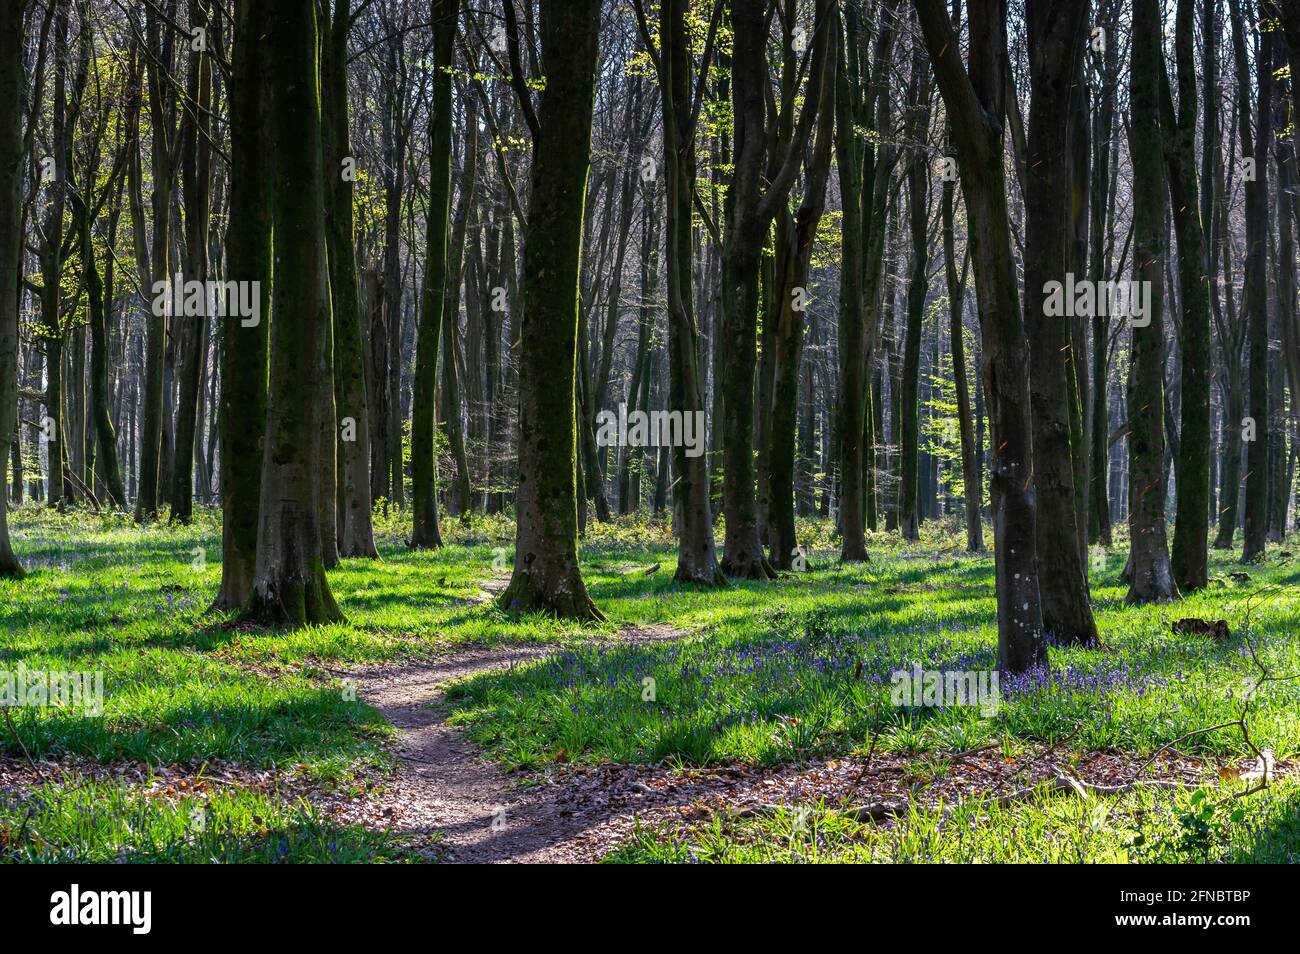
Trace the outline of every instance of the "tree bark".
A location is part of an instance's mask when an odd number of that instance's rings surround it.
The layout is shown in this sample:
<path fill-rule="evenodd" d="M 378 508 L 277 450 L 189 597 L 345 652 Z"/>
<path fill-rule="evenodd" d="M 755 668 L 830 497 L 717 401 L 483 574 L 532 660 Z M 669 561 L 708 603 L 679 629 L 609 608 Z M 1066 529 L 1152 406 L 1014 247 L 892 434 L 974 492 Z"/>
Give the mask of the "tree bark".
<path fill-rule="evenodd" d="M 337 441 L 338 468 L 337 503 L 337 549 L 340 557 L 378 558 L 372 522 L 370 458 L 370 420 L 364 338 L 355 247 L 353 243 L 354 178 L 344 174 L 343 162 L 351 156 L 346 62 L 351 0 L 335 0 L 333 19 L 327 43 L 323 49 L 322 84 L 326 181 L 331 184 L 326 197 L 330 213 L 327 219 L 327 231 L 334 326 L 334 378 L 336 407 L 341 426 Z M 345 433 L 350 420 L 351 434 Z"/>
<path fill-rule="evenodd" d="M 1039 594 L 1036 543 L 1036 514 L 1031 489 L 1033 450 L 1029 389 L 1024 370 L 1028 361 L 1007 210 L 1003 139 L 1007 65 L 1005 0 L 978 0 L 970 7 L 970 69 L 965 68 L 957 53 L 959 45 L 941 0 L 913 0 L 952 126 L 973 245 L 972 256 L 981 323 L 984 379 L 991 427 L 990 497 L 995 538 L 995 567 L 998 610 L 999 667 L 1013 673 L 1048 664 Z"/>
<path fill-rule="evenodd" d="M 1181 423 L 1177 469 L 1177 509 L 1170 567 L 1180 592 L 1189 593 L 1207 586 L 1211 455 L 1211 331 L 1210 294 L 1195 155 L 1197 108 L 1196 67 L 1194 45 L 1194 0 L 1179 0 L 1176 15 L 1176 49 L 1178 97 L 1176 111 L 1166 72 L 1162 71 L 1163 131 L 1174 227 L 1178 243 L 1178 270 L 1182 317 Z"/>
<path fill-rule="evenodd" d="M 546 81 L 535 116 L 521 73 L 515 87 L 533 135 L 533 163 L 524 245 L 523 309 L 519 341 L 519 426 L 516 549 L 512 579 L 500 598 L 500 606 L 511 612 L 538 611 L 569 618 L 598 621 L 604 618 L 587 593 L 578 564 L 576 445 L 576 354 L 578 335 L 578 293 L 601 4 L 596 0 L 542 0 L 540 12 L 541 52 Z M 512 68 L 518 73 L 518 36 L 510 30 Z M 506 0 L 507 22 L 514 26 L 513 0 Z"/>
<path fill-rule="evenodd" d="M 22 224 L 21 201 L 25 152 L 23 139 L 24 85 L 24 21 L 28 4 L 24 1 L 0 5 L 0 577 L 22 578 L 24 571 L 12 548 L 7 521 L 8 499 L 6 472 L 9 466 L 11 448 L 17 444 L 18 400 L 18 313 L 22 251 Z M 20 486 L 21 475 L 15 468 L 14 480 Z"/>
<path fill-rule="evenodd" d="M 270 121 L 263 77 L 271 59 L 265 38 L 268 0 L 239 0 L 235 13 L 230 92 L 231 166 L 226 256 L 227 278 L 254 288 L 259 320 L 250 325 L 230 308 L 221 320 L 221 389 L 219 425 L 221 431 L 222 581 L 214 606 L 226 611 L 242 609 L 252 599 L 261 519 L 260 498 L 266 428 L 272 256 Z"/>
<path fill-rule="evenodd" d="M 195 51 L 192 55 L 186 96 L 194 105 L 187 110 L 182 125 L 182 184 L 188 279 L 206 283 L 209 277 L 208 237 L 211 208 L 211 131 L 212 81 L 210 60 L 207 52 Z M 188 524 L 192 518 L 194 490 L 193 465 L 205 338 L 203 325 L 209 320 L 208 309 L 211 299 L 205 293 L 203 311 L 200 315 L 178 317 L 179 387 L 175 433 L 175 458 L 173 466 L 170 522 Z M 219 44 L 219 20 L 215 27 L 208 24 L 205 5 L 190 0 L 190 23 L 213 31 L 212 42 Z"/>
<path fill-rule="evenodd" d="M 267 35 L 267 49 L 276 51 L 268 66 L 271 105 L 265 128 L 275 130 L 270 166 L 273 173 L 274 292 L 267 422 L 254 593 L 245 616 L 258 622 L 296 627 L 334 622 L 343 619 L 327 582 L 321 544 L 320 468 L 322 410 L 319 405 L 319 373 L 325 362 L 330 304 L 325 234 L 317 27 L 315 0 L 278 0 L 258 27 Z"/>
<path fill-rule="evenodd" d="M 1062 644 L 1094 645 L 1099 639 L 1091 607 L 1086 564 L 1080 546 L 1071 423 L 1077 416 L 1077 390 L 1071 389 L 1073 336 L 1070 316 L 1048 314 L 1048 284 L 1068 282 L 1071 236 L 1070 189 L 1063 186 L 1071 180 L 1070 126 L 1078 108 L 1072 98 L 1083 95 L 1078 79 L 1087 33 L 1088 0 L 1031 0 L 1027 6 L 1032 86 L 1025 169 L 1026 197 L 1024 266 L 1030 390 L 1033 414 L 1033 481 L 1036 507 L 1039 584 L 1044 630 Z"/>
<path fill-rule="evenodd" d="M 413 391 L 411 444 L 412 464 L 412 533 L 409 544 L 413 549 L 434 549 L 442 545 L 438 521 L 436 435 L 436 378 L 448 276 L 448 234 L 451 203 L 452 96 L 453 92 L 451 73 L 456 25 L 456 0 L 433 0 L 434 61 L 433 96 L 430 111 L 430 183 L 426 236 L 426 267 L 418 330 Z"/>
<path fill-rule="evenodd" d="M 1134 279 L 1146 283 L 1149 324 L 1133 328 L 1128 382 L 1130 513 L 1129 603 L 1170 601 L 1179 595 L 1169 562 L 1166 532 L 1165 488 L 1163 264 L 1165 255 L 1166 216 L 1160 112 L 1160 75 L 1164 68 L 1159 0 L 1135 0 L 1131 70 L 1129 143 L 1133 166 Z"/>

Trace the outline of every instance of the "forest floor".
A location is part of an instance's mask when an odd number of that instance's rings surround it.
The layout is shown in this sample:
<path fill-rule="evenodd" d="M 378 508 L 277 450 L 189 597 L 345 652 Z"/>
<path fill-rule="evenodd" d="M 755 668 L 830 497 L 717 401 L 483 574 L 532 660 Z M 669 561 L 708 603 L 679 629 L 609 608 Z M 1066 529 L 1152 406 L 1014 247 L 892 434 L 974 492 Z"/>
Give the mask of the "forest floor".
<path fill-rule="evenodd" d="M 11 523 L 28 579 L 0 582 L 0 673 L 94 672 L 104 680 L 102 715 L 65 707 L 6 707 L 0 731 L 0 861 L 173 861 L 1289 861 L 1300 854 L 1300 599 L 1300 568 L 1284 543 L 1263 564 L 1241 567 L 1234 552 L 1214 553 L 1210 588 L 1172 606 L 1128 607 L 1123 602 L 1124 545 L 1093 553 L 1093 593 L 1103 645 L 1051 648 L 1052 675 L 1002 682 L 996 708 L 891 705 L 891 674 L 912 669 L 982 672 L 994 667 L 996 634 L 991 558 L 962 552 L 949 528 L 928 524 L 921 545 L 874 534 L 870 565 L 838 565 L 830 528 L 818 521 L 800 525 L 810 551 L 808 572 L 711 591 L 671 583 L 675 552 L 664 526 L 642 519 L 591 527 L 582 552 L 587 586 L 610 620 L 596 627 L 504 615 L 490 599 L 509 567 L 512 527 L 497 518 L 447 526 L 448 547 L 429 554 L 405 549 L 397 519 L 379 521 L 380 562 L 347 560 L 330 577 L 348 622 L 289 634 L 239 626 L 208 609 L 220 577 L 217 515 L 203 511 L 192 527 L 135 529 L 126 517 L 23 511 Z M 1227 638 L 1174 632 L 1182 618 L 1227 621 Z"/>

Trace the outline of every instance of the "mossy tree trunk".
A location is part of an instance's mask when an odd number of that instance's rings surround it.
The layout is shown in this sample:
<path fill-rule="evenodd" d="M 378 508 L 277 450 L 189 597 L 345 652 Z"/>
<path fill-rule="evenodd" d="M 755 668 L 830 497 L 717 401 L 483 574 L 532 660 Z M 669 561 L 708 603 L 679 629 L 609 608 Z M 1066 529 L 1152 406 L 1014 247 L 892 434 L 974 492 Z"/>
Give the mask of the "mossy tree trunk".
<path fill-rule="evenodd" d="M 186 254 L 186 279 L 204 282 L 209 278 L 208 240 L 211 206 L 212 76 L 209 54 L 204 51 L 192 51 L 186 96 L 195 106 L 186 110 L 181 132 L 181 168 Z M 210 299 L 205 295 L 205 307 L 200 315 L 177 317 L 175 332 L 179 360 L 178 389 L 170 521 L 187 525 L 192 517 L 194 489 L 193 469 L 199 397 L 206 341 L 203 325 L 210 319 L 206 309 Z M 190 24 L 204 28 L 212 34 L 210 41 L 220 49 L 220 21 L 208 23 L 206 4 L 190 0 Z"/>
<path fill-rule="evenodd" d="M 1032 489 L 1032 423 L 1026 367 L 1028 359 L 1007 208 L 1003 141 L 1007 62 L 1005 0 L 978 0 L 970 5 L 970 61 L 968 69 L 956 54 L 959 42 L 941 0 L 913 0 L 952 127 L 962 188 L 967 209 L 981 330 L 984 387 L 991 426 L 990 497 L 995 544 L 995 568 L 998 621 L 999 667 L 1012 672 L 1048 665 L 1038 587 L 1036 517 Z"/>
<path fill-rule="evenodd" d="M 664 115 L 664 168 L 667 211 L 665 235 L 666 245 L 670 372 L 670 405 L 686 416 L 703 419 L 703 392 L 700 369 L 699 337 L 694 308 L 692 202 L 696 178 L 696 134 L 699 120 L 694 108 L 695 87 L 704 81 L 701 75 L 693 79 L 686 27 L 687 0 L 665 0 L 660 9 L 658 68 Z M 690 456 L 684 444 L 673 447 L 674 496 L 678 503 L 679 550 L 675 580 L 712 586 L 725 582 L 718 563 L 712 524 L 708 463 L 705 455 Z M 706 72 L 717 25 L 716 18 L 711 25 L 709 47 L 700 73 Z M 638 359 L 645 357 L 646 322 L 641 320 Z"/>
<path fill-rule="evenodd" d="M 578 562 L 577 425 L 576 411 L 579 281 L 601 6 L 600 0 L 542 0 L 540 7 L 541 63 L 546 82 L 535 114 L 523 75 L 513 0 L 506 0 L 508 39 L 515 90 L 533 138 L 531 184 L 524 239 L 522 315 L 519 324 L 519 418 L 516 550 L 512 578 L 499 603 L 510 612 L 540 612 L 583 620 L 604 619 L 585 588 Z"/>
<path fill-rule="evenodd" d="M 258 27 L 267 37 L 270 97 L 267 127 L 275 132 L 271 149 L 274 281 L 267 422 L 254 591 L 246 616 L 261 623 L 294 627 L 342 620 L 327 580 L 321 545 L 320 467 L 322 411 L 319 400 L 320 371 L 325 362 L 331 308 L 325 235 L 323 166 L 315 0 L 276 0 Z"/>
<path fill-rule="evenodd" d="M 0 5 L 0 577 L 18 578 L 25 574 L 12 548 L 7 521 L 8 483 L 6 479 L 11 449 L 17 439 L 18 311 L 20 274 L 22 269 L 21 194 L 24 172 L 23 115 L 24 109 L 24 23 L 28 4 L 23 0 Z"/>
<path fill-rule="evenodd" d="M 1192 592 L 1207 586 L 1211 455 L 1211 323 L 1210 294 L 1196 164 L 1197 79 L 1194 44 L 1194 0 L 1178 0 L 1175 41 L 1178 96 L 1176 110 L 1167 77 L 1162 76 L 1163 132 L 1174 228 L 1178 243 L 1178 271 L 1181 311 L 1182 374 L 1181 421 L 1177 475 L 1177 508 L 1171 562 L 1175 582 L 1182 593 Z"/>
<path fill-rule="evenodd" d="M 322 48 L 322 109 L 328 208 L 327 229 L 334 328 L 334 378 L 336 409 L 341 426 L 337 438 L 338 478 L 336 492 L 337 549 L 340 557 L 378 558 L 372 526 L 370 459 L 370 417 L 366 377 L 366 365 L 355 247 L 353 243 L 353 176 L 345 174 L 344 161 L 351 159 L 347 73 L 347 42 L 351 20 L 350 0 L 336 0 L 327 41 Z"/>
<path fill-rule="evenodd" d="M 412 534 L 408 545 L 417 550 L 442 547 L 438 518 L 436 439 L 436 379 L 446 296 L 449 226 L 451 202 L 452 98 L 452 68 L 456 22 L 456 0 L 432 0 L 432 15 L 434 46 L 433 96 L 430 111 L 430 181 L 426 235 L 426 264 L 417 335 L 412 407 L 411 453 L 412 461 Z"/>
<path fill-rule="evenodd" d="M 1096 644 L 1098 635 L 1091 607 L 1085 556 L 1080 546 L 1078 495 L 1071 423 L 1078 418 L 1078 391 L 1069 384 L 1074 375 L 1072 317 L 1047 314 L 1048 283 L 1067 283 L 1071 257 L 1071 187 L 1071 124 L 1078 112 L 1074 98 L 1084 95 L 1078 79 L 1088 33 L 1088 0 L 1029 0 L 1028 13 L 1032 92 L 1029 116 L 1025 178 L 1027 183 L 1024 266 L 1025 310 L 1033 423 L 1033 480 L 1037 517 L 1038 579 L 1044 629 L 1062 643 Z"/>
<path fill-rule="evenodd" d="M 214 607 L 225 610 L 240 610 L 251 600 L 256 565 L 267 402 L 272 252 L 270 133 L 264 75 L 270 64 L 265 35 L 268 0 L 238 0 L 235 11 L 230 92 L 231 167 L 226 255 L 227 279 L 255 286 L 259 321 L 250 325 L 230 308 L 221 320 L 220 362 L 221 390 L 219 417 L 222 447 L 220 476 L 222 511 L 222 581 Z"/>
<path fill-rule="evenodd" d="M 1133 328 L 1128 382 L 1130 511 L 1129 603 L 1142 603 L 1171 600 L 1179 595 L 1170 568 L 1166 531 L 1165 487 L 1163 262 L 1165 256 L 1166 214 L 1160 112 L 1160 77 L 1164 67 L 1159 0 L 1135 0 L 1131 68 L 1129 141 L 1133 167 L 1134 279 L 1149 283 L 1147 325 Z"/>

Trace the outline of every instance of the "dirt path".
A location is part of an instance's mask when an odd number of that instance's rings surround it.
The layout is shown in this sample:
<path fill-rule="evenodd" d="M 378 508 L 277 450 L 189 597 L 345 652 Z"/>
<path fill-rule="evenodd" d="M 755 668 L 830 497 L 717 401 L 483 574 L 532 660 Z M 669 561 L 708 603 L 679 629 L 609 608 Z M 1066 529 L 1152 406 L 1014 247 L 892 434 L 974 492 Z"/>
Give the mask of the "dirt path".
<path fill-rule="evenodd" d="M 457 729 L 447 724 L 448 710 L 442 704 L 448 682 L 539 660 L 557 651 L 551 646 L 523 646 L 467 650 L 429 664 L 354 673 L 360 694 L 400 731 L 397 748 L 400 770 L 362 820 L 413 833 L 440 833 L 444 859 L 464 863 L 594 861 L 630 822 L 631 812 L 650 790 L 637 776 L 644 771 L 627 766 L 602 778 L 590 785 L 506 772 L 489 760 Z M 687 633 L 666 627 L 624 628 L 616 638 L 617 642 L 645 642 L 686 637 Z M 504 586 L 505 578 L 497 575 L 485 583 L 484 600 Z"/>

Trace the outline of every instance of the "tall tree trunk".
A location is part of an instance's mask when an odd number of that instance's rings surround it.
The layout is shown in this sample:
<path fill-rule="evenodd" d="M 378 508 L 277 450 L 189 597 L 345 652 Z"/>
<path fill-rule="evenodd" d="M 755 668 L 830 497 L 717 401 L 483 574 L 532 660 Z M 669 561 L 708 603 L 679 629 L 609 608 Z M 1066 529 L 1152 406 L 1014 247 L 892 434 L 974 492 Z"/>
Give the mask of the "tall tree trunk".
<path fill-rule="evenodd" d="M 812 150 L 804 172 L 804 197 L 784 231 L 790 241 L 777 249 L 777 275 L 786 280 L 777 284 L 773 396 L 771 418 L 769 542 L 771 563 L 776 569 L 791 570 L 797 544 L 795 524 L 795 469 L 800 367 L 803 355 L 804 320 L 814 240 L 824 211 L 834 137 L 837 56 L 830 52 L 824 58 L 822 76 L 813 78 L 821 87 L 817 126 Z"/>
<path fill-rule="evenodd" d="M 211 207 L 211 131 L 212 81 L 210 60 L 206 51 L 195 51 L 192 56 L 186 97 L 195 105 L 187 110 L 182 126 L 182 188 L 185 211 L 184 219 L 188 280 L 206 283 L 209 277 L 208 237 Z M 172 474 L 171 521 L 187 525 L 191 521 L 194 492 L 193 465 L 205 341 L 204 326 L 209 319 L 208 306 L 213 303 L 205 292 L 201 314 L 178 316 L 179 386 L 175 432 L 175 457 Z M 212 42 L 219 46 L 219 20 L 215 28 L 208 23 L 206 4 L 190 0 L 190 23 L 213 32 Z"/>
<path fill-rule="evenodd" d="M 239 0 L 235 12 L 230 94 L 231 166 L 226 256 L 227 279 L 245 284 L 257 308 L 256 321 L 228 307 L 221 321 L 219 426 L 221 431 L 222 579 L 214 607 L 226 610 L 240 610 L 252 599 L 261 519 L 261 491 L 268 390 L 268 357 L 272 268 L 271 172 L 271 124 L 262 76 L 270 66 L 265 36 L 269 0 Z"/>
<path fill-rule="evenodd" d="M 984 388 L 990 403 L 991 445 L 994 451 L 990 466 L 990 497 L 995 538 L 995 563 L 999 637 L 999 667 L 1012 672 L 1048 665 L 1038 587 L 1035 510 L 1031 487 L 1033 452 L 1029 388 L 1024 372 L 1028 359 L 1008 220 L 1004 168 L 1003 123 L 1006 89 L 1006 5 L 1004 0 L 978 0 L 970 5 L 970 70 L 954 54 L 960 47 L 941 0 L 913 0 L 951 123 L 958 152 L 960 176 L 974 245 L 972 255 L 981 324 Z"/>
<path fill-rule="evenodd" d="M 868 382 L 866 377 L 863 273 L 866 236 L 863 174 L 865 145 L 855 128 L 865 110 L 859 64 L 861 30 L 855 5 L 848 5 L 837 13 L 837 163 L 842 205 L 839 322 L 839 387 L 836 394 L 836 434 L 842 562 L 866 561 L 863 479 L 870 451 L 862 443 Z"/>
<path fill-rule="evenodd" d="M 1092 645 L 1099 639 L 1091 608 L 1086 564 L 1080 546 L 1071 423 L 1076 417 L 1077 391 L 1070 388 L 1073 318 L 1049 311 L 1049 286 L 1068 283 L 1072 241 L 1070 189 L 1062 187 L 1071 177 L 1070 127 L 1078 109 L 1072 98 L 1083 95 L 1077 79 L 1087 35 L 1088 0 L 1030 0 L 1027 8 L 1031 61 L 1031 99 L 1026 155 L 1025 318 L 1030 355 L 1029 373 L 1033 418 L 1033 481 L 1037 510 L 1038 581 L 1044 629 L 1060 643 Z"/>
<path fill-rule="evenodd" d="M 1115 144 L 1115 93 L 1118 82 L 1119 43 L 1105 41 L 1100 52 L 1099 63 L 1100 79 L 1091 141 L 1094 155 L 1091 167 L 1091 189 L 1090 248 L 1088 277 L 1094 288 L 1109 277 L 1109 252 L 1113 242 L 1114 222 L 1114 174 L 1111 159 Z M 1109 493 L 1109 352 L 1110 322 L 1108 316 L 1098 313 L 1092 320 L 1092 352 L 1090 436 L 1089 540 L 1106 547 L 1112 542 Z M 1107 0 L 1097 21 L 1107 37 L 1115 35 L 1115 0 Z"/>
<path fill-rule="evenodd" d="M 23 115 L 24 109 L 24 21 L 28 4 L 23 1 L 0 5 L 0 577 L 21 578 L 24 571 L 12 548 L 7 521 L 8 499 L 6 474 L 12 449 L 18 445 L 18 313 L 22 256 L 22 227 L 21 196 L 24 173 Z M 13 472 L 14 484 L 21 488 L 21 473 L 16 466 Z"/>
<path fill-rule="evenodd" d="M 349 129 L 349 106 L 346 65 L 351 0 L 336 0 L 327 44 L 323 47 L 322 82 L 326 182 L 330 185 L 326 198 L 328 203 L 327 230 L 334 328 L 334 378 L 336 407 L 341 426 L 337 441 L 338 476 L 337 489 L 337 545 L 339 557 L 379 558 L 373 535 L 370 460 L 370 415 L 367 388 L 367 367 L 353 232 L 354 175 L 347 174 L 343 163 L 352 160 Z"/>
<path fill-rule="evenodd" d="M 1248 317 L 1248 416 L 1253 425 L 1246 452 L 1247 464 L 1242 562 L 1261 560 L 1266 546 L 1268 494 L 1269 402 L 1268 361 L 1269 331 L 1269 296 L 1267 275 L 1269 219 L 1268 163 L 1272 137 L 1272 53 L 1275 31 L 1262 31 L 1255 59 L 1258 80 L 1255 106 L 1256 122 L 1253 138 L 1246 117 L 1250 112 L 1250 63 L 1247 59 L 1242 12 L 1238 0 L 1232 0 L 1233 40 L 1238 76 L 1238 107 L 1242 115 L 1242 155 L 1251 155 L 1255 172 L 1245 180 L 1246 210 L 1246 247 L 1243 307 Z M 1260 17 L 1269 15 L 1261 2 Z"/>
<path fill-rule="evenodd" d="M 172 188 L 175 166 L 176 132 L 175 128 L 176 98 L 170 74 L 174 60 L 175 32 L 165 18 L 175 19 L 177 3 L 173 0 L 160 8 L 151 4 L 146 11 L 148 52 L 146 66 L 152 135 L 151 150 L 153 174 L 152 211 L 152 240 L 149 258 L 152 269 L 153 295 L 163 294 L 171 281 L 170 271 L 172 236 Z M 136 521 L 141 522 L 157 517 L 161 488 L 165 485 L 164 442 L 165 413 L 164 382 L 171 295 L 160 309 L 157 300 L 146 318 L 146 348 L 140 464 L 140 484 L 136 507 Z"/>
<path fill-rule="evenodd" d="M 409 546 L 416 549 L 430 549 L 442 546 L 438 522 L 435 389 L 439 350 L 446 300 L 449 219 L 451 203 L 452 97 L 452 68 L 456 25 L 456 0 L 433 0 L 432 13 L 435 70 L 430 118 L 430 183 L 426 237 L 426 267 L 418 330 L 412 412 L 412 533 Z"/>
<path fill-rule="evenodd" d="M 921 507 L 920 492 L 920 382 L 922 338 L 929 279 L 929 164 L 926 156 L 917 153 L 912 159 L 907 172 L 911 255 L 907 288 L 900 401 L 899 529 L 904 540 L 920 540 Z M 918 46 L 914 52 L 908 100 L 910 116 L 907 137 L 912 142 L 923 141 L 927 132 L 929 85 L 921 79 L 926 67 L 923 50 Z"/>
<path fill-rule="evenodd" d="M 462 285 L 464 281 L 466 233 L 476 197 L 479 121 L 475 100 L 471 98 L 465 108 L 465 144 L 460 196 L 451 233 L 444 307 L 444 328 L 442 336 L 442 397 L 444 423 L 456 467 L 455 504 L 462 524 L 469 525 L 474 506 L 462 416 L 463 397 L 458 362 L 459 317 Z M 467 306 L 467 323 L 473 325 L 475 309 Z M 471 385 L 476 378 L 467 371 Z M 472 343 L 466 342 L 466 350 L 471 349 Z M 471 412 L 471 426 L 476 415 Z"/>
<path fill-rule="evenodd" d="M 946 283 L 949 301 L 949 332 L 958 420 L 964 493 L 964 512 L 968 552 L 979 552 L 984 549 L 981 517 L 982 485 L 977 462 L 978 449 L 975 442 L 965 349 L 964 302 L 965 274 L 959 277 L 955 254 L 955 181 L 947 178 L 943 184 L 942 212 Z"/>
<path fill-rule="evenodd" d="M 663 97 L 664 159 L 667 210 L 665 234 L 667 273 L 671 407 L 680 411 L 684 420 L 700 423 L 697 449 L 703 452 L 705 436 L 699 338 L 694 307 L 692 201 L 695 190 L 697 114 L 694 110 L 693 88 L 705 82 L 705 76 L 692 77 L 686 22 L 689 0 L 665 0 L 660 9 L 659 82 Z M 707 457 L 680 442 L 672 448 L 674 495 L 680 517 L 678 562 L 674 580 L 711 586 L 723 583 L 714 542 Z M 648 324 L 642 315 L 640 345 L 644 348 Z M 716 18 L 710 29 L 710 45 L 716 29 Z M 639 369 L 644 377 L 648 377 L 645 367 Z"/>
<path fill-rule="evenodd" d="M 1181 423 L 1177 469 L 1177 510 L 1170 566 L 1180 592 L 1189 593 L 1207 585 L 1211 455 L 1211 330 L 1210 293 L 1195 155 L 1197 108 L 1196 68 L 1194 45 L 1194 0 L 1179 0 L 1176 17 L 1176 49 L 1178 97 L 1176 112 L 1166 73 L 1162 73 L 1163 133 L 1175 232 L 1178 240 L 1179 288 L 1182 311 L 1181 329 L 1182 359 Z"/>
<path fill-rule="evenodd" d="M 46 497 L 49 508 L 59 507 L 73 493 L 67 472 L 63 411 L 64 329 L 61 315 L 63 258 L 62 251 L 68 175 L 71 162 L 71 138 L 68 128 L 69 99 L 67 91 L 68 53 L 68 11 L 65 3 L 57 5 L 55 24 L 55 46 L 54 97 L 52 117 L 53 181 L 44 223 L 44 237 L 40 255 L 41 285 L 40 296 L 41 336 L 44 343 L 46 374 L 45 418 L 41 422 L 43 440 L 46 446 L 49 489 Z"/>
<path fill-rule="evenodd" d="M 1133 167 L 1134 279 L 1143 282 L 1148 305 L 1146 325 L 1133 327 L 1128 383 L 1130 514 L 1129 603 L 1142 603 L 1171 600 L 1179 596 L 1169 562 L 1166 531 L 1165 484 L 1163 268 L 1166 237 L 1166 215 L 1160 111 L 1160 77 L 1164 68 L 1159 0 L 1135 0 L 1131 73 L 1129 141 Z"/>
<path fill-rule="evenodd" d="M 325 242 L 323 158 L 321 136 L 316 0 L 278 0 L 261 26 L 267 37 L 267 49 L 276 51 L 268 66 L 271 107 L 264 129 L 276 131 L 270 153 L 273 176 L 274 292 L 267 422 L 254 593 L 246 615 L 261 622 L 295 627 L 333 622 L 343 619 L 326 579 L 319 523 L 321 515 L 319 470 L 322 410 L 319 405 L 319 371 L 324 360 L 330 311 L 328 264 Z"/>
<path fill-rule="evenodd" d="M 600 0 L 542 0 L 540 12 L 541 52 L 546 81 L 536 116 L 522 74 L 516 76 L 516 90 L 533 134 L 533 160 L 524 247 L 523 309 L 519 341 L 519 474 L 515 560 L 512 580 L 500 598 L 502 607 L 513 612 L 540 611 L 575 619 L 602 620 L 603 616 L 588 595 L 579 569 L 577 532 L 576 355 L 578 336 L 578 297 L 586 184 L 588 174 L 600 14 Z M 512 69 L 519 74 L 517 32 L 510 30 Z M 506 0 L 507 21 L 514 26 L 513 0 Z"/>
<path fill-rule="evenodd" d="M 770 579 L 774 574 L 761 549 L 754 471 L 754 385 L 760 261 L 772 221 L 788 197 L 819 107 L 821 84 L 815 81 L 808 89 L 795 131 L 787 139 L 783 155 L 768 155 L 774 131 L 768 128 L 766 99 L 768 19 L 760 4 L 733 4 L 731 12 L 733 35 L 732 74 L 735 146 L 729 199 L 731 206 L 723 250 L 723 308 L 722 341 L 729 358 L 723 365 L 724 413 L 724 476 L 723 499 L 726 529 L 723 570 L 741 578 Z M 835 54 L 829 49 L 831 5 L 830 0 L 819 0 L 814 24 L 810 76 L 821 77 L 825 58 Z"/>

